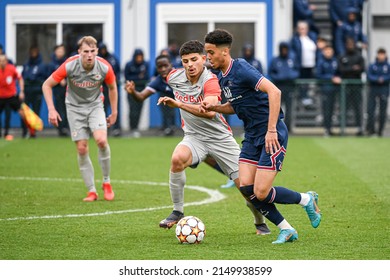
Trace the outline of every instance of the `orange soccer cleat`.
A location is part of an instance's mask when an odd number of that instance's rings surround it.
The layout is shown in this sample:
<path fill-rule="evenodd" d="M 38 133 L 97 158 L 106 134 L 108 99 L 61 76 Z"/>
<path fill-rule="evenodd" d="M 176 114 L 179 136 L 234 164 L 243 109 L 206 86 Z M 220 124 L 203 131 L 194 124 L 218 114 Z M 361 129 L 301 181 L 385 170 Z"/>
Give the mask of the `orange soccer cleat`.
<path fill-rule="evenodd" d="M 13 135 L 8 134 L 5 136 L 5 140 L 8 141 L 13 141 L 14 137 Z"/>
<path fill-rule="evenodd" d="M 112 189 L 112 187 L 110 183 L 103 183 L 103 186 L 102 186 L 104 193 L 104 199 L 110 201 L 114 199 L 114 193 Z"/>
<path fill-rule="evenodd" d="M 83 201 L 88 202 L 92 202 L 97 200 L 98 198 L 98 196 L 96 192 L 88 192 L 88 193 L 87 197 L 83 199 Z"/>

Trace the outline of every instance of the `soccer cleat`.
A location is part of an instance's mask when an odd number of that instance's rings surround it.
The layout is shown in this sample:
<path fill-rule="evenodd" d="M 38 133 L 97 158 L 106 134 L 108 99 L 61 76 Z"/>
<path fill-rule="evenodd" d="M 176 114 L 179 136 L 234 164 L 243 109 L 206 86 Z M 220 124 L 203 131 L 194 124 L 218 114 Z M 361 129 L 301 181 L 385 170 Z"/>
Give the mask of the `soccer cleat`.
<path fill-rule="evenodd" d="M 267 235 L 271 233 L 270 229 L 268 227 L 265 223 L 260 223 L 262 224 L 258 224 L 256 225 L 255 223 L 256 230 L 256 234 L 259 235 Z"/>
<path fill-rule="evenodd" d="M 232 180 L 228 180 L 226 184 L 219 186 L 222 188 L 230 188 L 235 187 L 235 182 Z"/>
<path fill-rule="evenodd" d="M 309 203 L 305 206 L 303 206 L 303 207 L 307 213 L 310 220 L 311 224 L 313 228 L 317 228 L 319 225 L 321 221 L 321 214 L 320 210 L 318 206 L 318 195 L 317 193 L 313 191 L 310 191 L 306 193 L 309 194 L 310 198 L 310 199 Z"/>
<path fill-rule="evenodd" d="M 293 241 L 298 239 L 298 234 L 296 230 L 292 228 L 293 229 L 285 229 L 281 230 L 277 239 L 278 240 L 273 241 L 272 244 L 282 244 L 288 242 L 293 242 Z"/>
<path fill-rule="evenodd" d="M 110 183 L 103 183 L 102 190 L 103 188 L 104 194 L 104 199 L 108 201 L 110 201 L 114 199 L 114 192 L 112 191 L 112 187 Z"/>
<path fill-rule="evenodd" d="M 87 197 L 83 199 L 83 201 L 88 202 L 92 202 L 97 200 L 98 196 L 96 192 L 88 192 L 88 193 Z"/>
<path fill-rule="evenodd" d="M 5 137 L 5 140 L 8 141 L 13 141 L 14 140 L 14 136 L 9 134 L 8 133 Z"/>
<path fill-rule="evenodd" d="M 160 222 L 159 225 L 162 228 L 170 229 L 173 225 L 177 224 L 184 216 L 184 214 L 178 211 L 174 210 L 173 211 L 166 219 L 165 219 Z"/>

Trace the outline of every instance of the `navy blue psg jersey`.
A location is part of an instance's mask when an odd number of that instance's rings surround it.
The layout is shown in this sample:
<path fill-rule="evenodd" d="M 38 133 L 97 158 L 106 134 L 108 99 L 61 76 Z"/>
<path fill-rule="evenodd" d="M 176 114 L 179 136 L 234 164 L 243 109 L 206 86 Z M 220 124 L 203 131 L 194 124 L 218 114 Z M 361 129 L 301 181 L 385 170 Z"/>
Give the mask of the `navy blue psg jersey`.
<path fill-rule="evenodd" d="M 159 75 L 147 85 L 147 88 L 153 92 L 153 93 L 158 92 L 159 92 L 161 96 L 167 96 L 173 98 L 174 98 L 173 91 L 171 87 L 167 84 L 166 80 Z"/>
<path fill-rule="evenodd" d="M 218 75 L 219 83 L 223 93 L 232 106 L 239 119 L 243 120 L 245 133 L 245 138 L 249 140 L 257 145 L 264 144 L 264 138 L 267 131 L 269 112 L 269 107 L 268 94 L 257 90 L 256 89 L 264 77 L 263 75 L 247 62 L 243 59 L 240 58 L 231 60 L 230 65 L 226 73 L 222 74 L 222 71 Z M 281 120 L 284 116 L 281 110 L 279 117 Z"/>

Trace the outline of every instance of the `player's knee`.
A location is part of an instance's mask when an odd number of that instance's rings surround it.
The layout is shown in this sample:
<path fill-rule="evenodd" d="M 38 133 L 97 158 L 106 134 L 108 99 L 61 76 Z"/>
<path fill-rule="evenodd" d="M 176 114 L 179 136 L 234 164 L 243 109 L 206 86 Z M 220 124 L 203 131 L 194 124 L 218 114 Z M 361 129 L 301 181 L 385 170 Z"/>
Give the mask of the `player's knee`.
<path fill-rule="evenodd" d="M 172 172 L 179 172 L 185 169 L 185 164 L 181 157 L 178 155 L 173 155 L 171 161 L 171 168 Z"/>
<path fill-rule="evenodd" d="M 261 201 L 265 200 L 267 198 L 269 191 L 269 189 L 259 188 L 254 188 L 254 193 L 257 199 Z"/>
<path fill-rule="evenodd" d="M 79 155 L 83 156 L 87 154 L 88 152 L 88 145 L 85 143 L 79 143 L 77 146 L 77 150 Z"/>
<path fill-rule="evenodd" d="M 105 137 L 98 137 L 97 139 L 96 137 L 96 142 L 97 146 L 101 149 L 105 148 L 107 145 L 107 138 Z"/>

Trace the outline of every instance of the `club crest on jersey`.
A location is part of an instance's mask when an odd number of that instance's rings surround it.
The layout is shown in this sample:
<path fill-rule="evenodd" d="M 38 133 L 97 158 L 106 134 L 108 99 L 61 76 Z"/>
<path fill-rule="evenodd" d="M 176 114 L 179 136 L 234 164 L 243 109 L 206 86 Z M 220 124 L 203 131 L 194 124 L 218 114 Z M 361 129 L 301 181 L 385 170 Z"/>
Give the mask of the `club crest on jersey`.
<path fill-rule="evenodd" d="M 91 78 L 95 79 L 93 80 L 101 80 L 102 77 L 99 73 L 97 74 Z"/>

